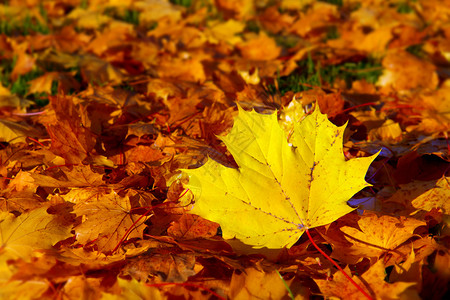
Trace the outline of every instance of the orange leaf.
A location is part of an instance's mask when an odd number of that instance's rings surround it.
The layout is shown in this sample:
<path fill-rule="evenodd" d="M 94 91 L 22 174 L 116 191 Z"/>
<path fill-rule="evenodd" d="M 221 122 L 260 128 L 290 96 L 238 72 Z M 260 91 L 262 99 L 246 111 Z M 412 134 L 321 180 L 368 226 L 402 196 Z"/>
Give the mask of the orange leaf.
<path fill-rule="evenodd" d="M 388 283 L 384 279 L 386 275 L 385 268 L 383 261 L 380 259 L 377 263 L 370 267 L 370 269 L 363 274 L 361 279 L 354 275 L 352 279 L 353 279 L 373 297 L 377 299 L 401 299 L 401 294 L 407 291 L 407 289 L 415 285 L 415 283 L 405 282 Z M 324 295 L 338 297 L 342 299 L 361 299 L 361 295 L 357 289 L 352 285 L 348 283 L 348 279 L 344 277 L 344 275 L 338 272 L 333 275 L 333 280 L 323 280 L 315 279 L 315 281 Z M 347 267 L 345 272 L 350 273 L 349 269 Z"/>

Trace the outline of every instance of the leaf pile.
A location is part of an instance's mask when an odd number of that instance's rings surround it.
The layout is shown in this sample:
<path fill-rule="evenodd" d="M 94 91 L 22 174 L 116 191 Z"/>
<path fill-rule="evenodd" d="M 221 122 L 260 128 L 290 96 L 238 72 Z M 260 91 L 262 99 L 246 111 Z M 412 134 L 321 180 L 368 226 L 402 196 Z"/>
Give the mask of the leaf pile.
<path fill-rule="evenodd" d="M 286 140 L 279 134 L 277 140 L 300 147 L 295 128 L 315 115 L 311 111 L 315 102 L 337 128 L 348 125 L 335 142 L 342 163 L 365 160 L 365 170 L 380 148 L 364 179 L 372 186 L 360 183 L 345 198 L 364 188 L 340 207 L 350 213 L 318 223 L 307 224 L 316 243 L 345 269 L 354 280 L 378 299 L 410 298 L 439 299 L 447 297 L 450 274 L 449 202 L 450 54 L 450 13 L 446 1 L 427 0 L 407 1 L 350 0 L 346 1 L 158 0 L 102 1 L 45 0 L 13 1 L 0 5 L 0 274 L 0 299 L 126 299 L 137 296 L 146 299 L 218 299 L 280 298 L 337 297 L 344 299 L 360 299 L 357 289 L 316 250 L 305 236 L 294 236 L 282 246 L 271 237 L 256 250 L 232 239 L 228 229 L 191 213 L 185 199 L 206 190 L 185 191 L 185 186 L 206 183 L 174 179 L 184 171 L 213 164 L 234 173 L 241 162 L 230 147 L 250 140 L 232 125 L 239 124 L 238 105 L 266 124 L 278 122 Z M 325 175 L 314 183 L 320 189 L 320 180 L 333 183 L 337 177 L 330 173 L 340 162 L 333 159 L 322 166 Z M 262 134 L 257 141 L 269 143 L 270 137 Z M 266 192 L 275 193 L 273 186 L 265 185 Z M 209 203 L 207 209 L 213 210 L 215 203 Z"/>

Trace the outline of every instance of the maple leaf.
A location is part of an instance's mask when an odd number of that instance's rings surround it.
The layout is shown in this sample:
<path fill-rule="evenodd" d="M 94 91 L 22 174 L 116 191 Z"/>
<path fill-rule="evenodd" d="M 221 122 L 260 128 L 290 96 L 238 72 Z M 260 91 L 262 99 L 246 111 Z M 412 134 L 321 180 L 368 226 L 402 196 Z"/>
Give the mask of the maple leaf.
<path fill-rule="evenodd" d="M 49 288 L 49 284 L 44 281 L 31 280 L 27 282 L 16 280 L 12 280 L 6 284 L 0 284 L 0 299 L 21 299 L 25 300 L 30 299 L 39 299 L 45 291 Z"/>
<path fill-rule="evenodd" d="M 67 167 L 60 167 L 57 172 L 53 173 L 47 172 L 53 176 L 41 174 L 33 173 L 31 174 L 32 180 L 30 181 L 24 181 L 28 184 L 33 184 L 45 187 L 86 187 L 99 186 L 104 184 L 103 175 L 96 173 L 92 171 L 90 166 L 85 166 L 83 165 L 77 166 Z"/>
<path fill-rule="evenodd" d="M 368 214 L 364 214 L 358 222 L 359 230 L 355 228 L 347 226 L 342 227 L 341 230 L 344 233 L 347 240 L 354 244 L 354 246 L 345 248 L 347 253 L 353 253 L 356 251 L 360 255 L 362 254 L 366 257 L 377 257 L 384 253 L 395 250 L 403 243 L 415 235 L 413 233 L 417 227 L 427 225 L 424 221 L 417 220 L 412 218 L 401 217 L 397 218 L 385 215 L 379 217 L 375 214 L 370 213 Z"/>
<path fill-rule="evenodd" d="M 150 287 L 134 279 L 130 280 L 131 281 L 124 279 L 118 278 L 117 282 L 122 291 L 120 295 L 105 293 L 102 294 L 102 300 L 109 300 L 142 299 L 153 299 L 157 300 L 162 299 L 168 299 L 155 287 Z"/>
<path fill-rule="evenodd" d="M 67 163 L 81 163 L 95 147 L 96 139 L 94 133 L 89 130 L 89 119 L 80 115 L 79 107 L 74 104 L 72 97 L 64 96 L 53 96 L 49 98 L 53 111 L 41 116 L 41 120 L 45 125 L 48 132 L 52 140 L 51 149 L 55 154 L 60 155 L 65 159 Z"/>
<path fill-rule="evenodd" d="M 4 212 L 0 214 L 0 252 L 6 251 L 10 255 L 27 259 L 35 249 L 50 249 L 54 244 L 71 236 L 70 232 L 72 227 L 63 224 L 61 219 L 57 216 L 48 214 L 46 207 L 41 207 L 30 212 L 24 213 L 17 217 L 12 214 Z"/>
<path fill-rule="evenodd" d="M 129 275 L 141 281 L 145 281 L 149 278 L 157 278 L 158 281 L 171 282 L 186 282 L 190 276 L 194 276 L 198 271 L 198 264 L 195 260 L 195 257 L 189 254 L 163 253 L 160 254 L 155 251 L 150 254 L 152 255 L 145 255 L 129 260 L 126 266 L 123 270 L 123 275 Z"/>
<path fill-rule="evenodd" d="M 450 178 L 442 176 L 439 180 L 421 181 L 416 180 L 409 183 L 401 185 L 401 189 L 394 193 L 391 198 L 387 199 L 386 202 L 393 203 L 398 203 L 406 207 L 407 211 L 412 213 L 418 210 L 430 211 L 434 208 L 442 209 L 445 214 L 449 214 L 450 210 L 450 203 L 446 200 L 450 198 L 449 184 Z"/>
<path fill-rule="evenodd" d="M 142 238 L 143 232 L 146 226 L 144 222 L 149 218 L 147 217 L 139 219 L 139 216 L 131 213 L 131 204 L 128 196 L 122 197 L 113 191 L 104 195 L 102 190 L 96 196 L 94 191 L 91 197 L 76 203 L 74 209 L 74 213 L 83 217 L 83 222 L 75 228 L 78 242 L 85 244 L 93 240 L 101 252 L 109 252 L 117 245 L 132 226 L 134 230 L 128 236 L 128 238 Z M 86 197 L 86 192 L 81 191 L 81 197 Z M 73 195 L 75 199 L 79 197 Z"/>
<path fill-rule="evenodd" d="M 378 299 L 401 299 L 401 294 L 407 292 L 407 289 L 415 285 L 415 283 L 407 282 L 401 282 L 389 283 L 384 280 L 386 276 L 385 267 L 382 259 L 370 267 L 370 269 L 363 274 L 361 279 L 355 276 L 352 278 L 363 286 L 363 283 L 368 283 L 372 295 L 376 295 Z M 361 295 L 353 285 L 348 284 L 348 280 L 339 272 L 334 275 L 333 280 L 321 280 L 315 279 L 315 281 L 324 295 L 339 297 L 341 299 L 361 299 Z M 349 271 L 347 267 L 346 271 Z"/>
<path fill-rule="evenodd" d="M 36 135 L 34 128 L 26 124 L 11 121 L 7 120 L 0 120 L 0 141 L 4 141 L 10 143 L 16 143 L 21 142 L 25 143 L 27 136 Z"/>
<path fill-rule="evenodd" d="M 307 289 L 306 289 L 300 285 L 295 286 L 290 279 L 289 282 L 283 282 L 284 279 L 280 278 L 280 275 L 273 271 L 269 273 L 253 268 L 246 268 L 244 272 L 234 273 L 231 280 L 229 293 L 230 299 L 285 299 L 288 293 L 287 286 L 291 289 L 295 288 L 302 297 L 297 298 L 300 299 L 307 299 L 309 295 Z"/>
<path fill-rule="evenodd" d="M 200 237 L 204 238 L 208 238 L 216 235 L 218 224 L 209 221 L 198 217 L 198 216 L 187 214 L 183 214 L 177 222 L 172 222 L 171 226 L 167 230 L 168 235 L 181 239 L 194 239 Z"/>
<path fill-rule="evenodd" d="M 194 203 L 190 212 L 220 224 L 225 239 L 237 238 L 243 242 L 258 248 L 265 247 L 273 249 L 292 246 L 300 237 L 306 229 L 328 224 L 353 210 L 346 202 L 358 191 L 369 185 L 364 179 L 365 173 L 377 154 L 372 156 L 346 160 L 343 154 L 343 135 L 345 126 L 337 127 L 330 122 L 325 115 L 321 114 L 318 108 L 301 122 L 294 125 L 294 130 L 289 144 L 277 121 L 277 114 L 265 115 L 254 112 L 247 112 L 239 107 L 239 113 L 229 134 L 222 139 L 238 165 L 240 169 L 228 168 L 210 159 L 201 168 L 183 171 L 189 176 L 189 182 L 186 186 L 194 195 Z M 187 195 L 181 199 L 186 206 L 189 200 Z"/>

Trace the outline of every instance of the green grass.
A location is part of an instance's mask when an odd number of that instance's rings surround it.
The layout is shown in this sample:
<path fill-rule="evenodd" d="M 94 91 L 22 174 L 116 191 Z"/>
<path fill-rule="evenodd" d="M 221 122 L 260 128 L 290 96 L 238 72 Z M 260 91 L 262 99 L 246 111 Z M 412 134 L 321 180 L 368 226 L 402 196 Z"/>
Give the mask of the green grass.
<path fill-rule="evenodd" d="M 124 15 L 123 17 L 123 21 L 137 26 L 139 25 L 139 13 L 141 12 L 134 10 L 126 10 Z"/>
<path fill-rule="evenodd" d="M 314 87 L 330 86 L 338 79 L 342 79 L 346 82 L 347 88 L 351 87 L 353 81 L 364 79 L 370 83 L 375 83 L 378 79 L 382 72 L 381 64 L 377 61 L 370 59 L 357 62 L 347 62 L 342 64 L 323 67 L 313 61 L 311 55 L 298 63 L 298 69 L 288 76 L 280 77 L 277 78 L 278 84 L 278 91 L 274 84 L 268 85 L 268 92 L 273 95 L 279 92 L 283 96 L 287 91 L 298 92 L 308 90 Z"/>
<path fill-rule="evenodd" d="M 365 60 L 357 62 L 348 62 L 338 65 L 328 67 L 321 70 L 322 79 L 327 82 L 331 84 L 338 78 L 344 79 L 346 83 L 348 88 L 350 88 L 353 81 L 363 79 L 372 84 L 376 83 L 378 79 L 382 73 L 382 67 L 380 62 L 370 59 Z"/>
<path fill-rule="evenodd" d="M 340 7 L 343 6 L 343 0 L 319 0 L 320 2 L 324 2 L 335 5 Z"/>
<path fill-rule="evenodd" d="M 325 41 L 328 40 L 338 39 L 340 36 L 338 29 L 336 26 L 330 26 L 326 32 Z"/>
<path fill-rule="evenodd" d="M 32 70 L 32 71 L 22 75 L 19 75 L 17 79 L 13 82 L 11 83 L 11 87 L 10 89 L 11 93 L 16 94 L 20 96 L 25 96 L 28 92 L 29 87 L 29 83 L 28 82 L 42 75 L 42 71 L 35 69 L 37 70 Z"/>
<path fill-rule="evenodd" d="M 9 86 L 10 84 L 10 80 L 9 82 L 10 75 L 15 64 L 17 59 L 15 56 L 12 60 L 10 60 L 4 59 L 0 60 L 0 81 L 3 86 Z"/>
<path fill-rule="evenodd" d="M 20 75 L 18 77 L 15 81 L 11 81 L 10 76 L 16 62 L 16 58 L 10 60 L 1 60 L 0 65 L 0 81 L 3 86 L 9 89 L 12 94 L 15 94 L 20 97 L 26 97 L 34 101 L 36 105 L 40 107 L 44 106 L 48 103 L 48 93 L 35 93 L 28 96 L 29 88 L 29 82 L 34 79 L 44 74 L 42 70 L 36 68 L 26 74 Z M 57 91 L 58 82 L 54 81 L 52 85 L 51 95 L 55 95 Z"/>
<path fill-rule="evenodd" d="M 43 73 L 40 69 L 35 69 L 25 74 L 19 76 L 15 81 L 11 82 L 11 73 L 13 69 L 16 62 L 16 57 L 12 60 L 2 60 L 0 64 L 0 80 L 3 86 L 8 87 L 12 93 L 16 94 L 20 96 L 24 96 L 28 93 L 29 86 L 28 82 L 42 75 Z"/>
<path fill-rule="evenodd" d="M 423 44 L 414 44 L 416 45 L 412 45 L 406 48 L 406 52 L 407 51 L 412 54 L 420 58 L 423 58 L 426 54 L 426 53 L 423 49 Z"/>
<path fill-rule="evenodd" d="M 89 5 L 88 0 L 81 0 L 80 7 L 80 8 L 85 9 L 87 9 Z"/>
<path fill-rule="evenodd" d="M 13 20 L 8 19 L 0 21 L 0 34 L 4 34 L 8 36 L 23 35 L 25 36 L 34 33 L 48 34 L 50 31 L 47 25 L 38 22 L 34 20 L 32 20 L 30 16 L 26 16 L 23 20 L 19 21 Z"/>
<path fill-rule="evenodd" d="M 404 14 L 410 13 L 414 11 L 412 7 L 410 6 L 408 2 L 402 2 L 398 4 L 397 8 L 397 12 Z"/>
<path fill-rule="evenodd" d="M 190 0 L 170 0 L 171 3 L 177 5 L 183 6 L 186 7 L 190 7 L 192 3 L 192 1 Z"/>
<path fill-rule="evenodd" d="M 104 14 L 113 18 L 117 20 L 123 21 L 130 24 L 137 26 L 139 25 L 139 16 L 140 12 L 136 10 L 126 9 L 128 10 L 117 10 L 117 9 L 113 7 L 109 7 L 105 9 Z"/>
<path fill-rule="evenodd" d="M 261 29 L 257 21 L 253 20 L 248 20 L 250 21 L 247 21 L 245 30 L 251 32 L 259 33 Z"/>
<path fill-rule="evenodd" d="M 278 45 L 286 49 L 292 48 L 292 47 L 296 46 L 300 39 L 298 36 L 292 35 L 272 35 Z"/>
<path fill-rule="evenodd" d="M 48 93 L 42 92 L 38 93 L 35 93 L 31 95 L 32 100 L 33 100 L 38 107 L 42 107 L 46 106 L 49 102 L 48 97 Z M 50 94 L 52 95 L 56 95 L 58 91 L 58 83 L 57 81 L 53 81 L 52 83 L 51 92 Z"/>

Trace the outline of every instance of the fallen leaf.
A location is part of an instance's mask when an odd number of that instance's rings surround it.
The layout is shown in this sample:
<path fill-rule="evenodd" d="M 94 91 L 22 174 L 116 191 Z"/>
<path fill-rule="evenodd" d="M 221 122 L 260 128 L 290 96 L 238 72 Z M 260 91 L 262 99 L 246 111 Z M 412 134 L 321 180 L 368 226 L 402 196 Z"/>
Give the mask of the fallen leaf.
<path fill-rule="evenodd" d="M 245 29 L 245 23 L 235 20 L 231 19 L 225 22 L 219 22 L 216 24 L 211 24 L 209 29 L 210 31 L 210 35 L 208 38 L 209 43 L 217 44 L 221 41 L 224 40 L 232 45 L 234 45 L 242 41 L 242 38 L 238 35 Z"/>
<path fill-rule="evenodd" d="M 404 210 L 412 213 L 418 210 L 430 211 L 434 208 L 442 209 L 444 213 L 448 214 L 450 211 L 450 206 L 447 200 L 449 195 L 449 177 L 443 177 L 438 180 L 424 181 L 413 181 L 407 184 L 401 185 L 401 189 L 399 190 L 390 198 L 385 200 L 385 204 L 394 203 L 400 204 L 406 209 Z"/>
<path fill-rule="evenodd" d="M 36 136 L 37 134 L 33 127 L 27 124 L 5 120 L 0 120 L 0 141 L 11 143 L 25 143 L 28 136 Z"/>
<path fill-rule="evenodd" d="M 194 215 L 188 214 L 183 214 L 180 219 L 170 225 L 172 226 L 167 229 L 168 235 L 172 236 L 178 239 L 184 239 L 207 238 L 215 236 L 217 232 L 219 225 L 217 224 Z"/>
<path fill-rule="evenodd" d="M 167 299 L 167 297 L 162 294 L 156 287 L 147 287 L 144 283 L 140 282 L 135 279 L 129 280 L 118 278 L 117 281 L 120 288 L 122 292 L 118 294 L 103 293 L 101 300 L 129 300 L 152 299 L 156 300 L 163 299 Z"/>
<path fill-rule="evenodd" d="M 252 60 L 275 60 L 279 56 L 281 52 L 281 47 L 277 46 L 275 40 L 271 38 L 264 33 L 260 33 L 259 35 L 255 36 L 250 36 L 246 42 L 237 44 L 237 47 L 241 53 L 243 57 Z"/>
<path fill-rule="evenodd" d="M 410 126 L 407 131 L 412 131 L 414 130 L 431 134 L 438 132 L 442 132 L 447 133 L 450 129 L 450 87 L 444 85 L 442 88 L 422 95 L 421 96 L 417 103 L 417 110 L 421 115 L 421 122 L 416 126 Z"/>
<path fill-rule="evenodd" d="M 434 65 L 426 61 L 422 60 L 411 54 L 403 50 L 393 49 L 385 56 L 382 62 L 384 68 L 383 75 L 378 80 L 377 85 L 383 87 L 388 91 L 392 89 L 401 93 L 409 93 L 416 90 L 425 89 L 435 89 L 438 84 L 438 77 Z"/>
<path fill-rule="evenodd" d="M 109 193 L 99 194 L 95 197 L 90 198 L 75 204 L 74 211 L 75 214 L 82 217 L 82 223 L 74 228 L 75 230 L 78 242 L 84 245 L 91 241 L 98 246 L 98 250 L 102 252 L 107 253 L 114 249 L 122 239 L 138 238 L 142 238 L 143 232 L 146 227 L 145 222 L 148 218 L 148 216 L 142 218 L 138 215 L 132 213 L 130 199 L 127 197 L 122 197 L 113 191 Z M 129 229 L 133 229 L 127 236 L 126 234 Z"/>
<path fill-rule="evenodd" d="M 316 108 L 313 114 L 305 118 L 300 124 L 296 123 L 289 145 L 284 133 L 278 124 L 276 114 L 265 115 L 254 112 L 249 113 L 240 108 L 239 114 L 229 134 L 222 139 L 238 164 L 239 169 L 227 168 L 210 159 L 199 169 L 183 170 L 189 177 L 189 182 L 186 186 L 192 193 L 181 202 L 187 205 L 194 194 L 193 206 L 190 212 L 220 224 L 225 239 L 237 238 L 243 242 L 256 247 L 278 248 L 291 247 L 301 236 L 306 229 L 328 224 L 353 210 L 346 202 L 359 190 L 369 185 L 364 179 L 367 169 L 377 155 L 345 161 L 342 145 L 344 127 L 336 127 Z"/>
<path fill-rule="evenodd" d="M 37 59 L 27 53 L 27 49 L 29 48 L 29 44 L 26 42 L 24 42 L 19 44 L 13 43 L 13 47 L 15 52 L 17 56 L 17 61 L 11 74 L 11 78 L 14 82 L 21 75 L 23 75 L 31 71 L 32 71 L 35 66 L 36 60 Z"/>
<path fill-rule="evenodd" d="M 96 137 L 90 129 L 89 118 L 82 119 L 80 108 L 74 104 L 72 96 L 63 96 L 59 95 L 49 97 L 53 110 L 41 116 L 41 121 L 45 126 L 52 140 L 51 149 L 54 153 L 63 157 L 68 164 L 74 164 L 81 163 L 91 152 L 94 148 L 96 141 Z"/>
<path fill-rule="evenodd" d="M 450 214 L 450 202 L 446 200 L 450 198 L 450 188 L 449 183 L 450 177 L 443 177 L 435 183 L 432 189 L 428 190 L 412 200 L 411 204 L 414 208 L 423 210 L 430 211 L 434 208 L 438 208 L 442 210 L 445 214 Z"/>
<path fill-rule="evenodd" d="M 32 173 L 31 176 L 34 181 L 28 182 L 45 187 L 72 187 L 70 188 L 79 187 L 94 187 L 99 186 L 104 184 L 103 178 L 103 174 L 97 173 L 93 171 L 90 166 L 79 165 L 75 165 L 70 167 L 62 166 L 56 170 L 52 169 L 48 171 L 44 174 Z"/>
<path fill-rule="evenodd" d="M 421 286 L 422 280 L 422 269 L 424 262 L 423 260 L 417 260 L 413 248 L 409 257 L 403 262 L 399 264 L 394 265 L 394 268 L 389 276 L 389 280 L 392 282 L 396 282 L 400 281 L 407 282 L 413 282 L 418 283 L 416 288 L 419 292 L 422 288 Z"/>
<path fill-rule="evenodd" d="M 383 254 L 396 254 L 396 249 L 402 244 L 412 237 L 414 236 L 414 231 L 417 227 L 426 225 L 425 221 L 420 221 L 416 219 L 403 217 L 397 218 L 385 215 L 379 217 L 375 214 L 371 213 L 365 213 L 358 222 L 359 229 L 347 226 L 343 226 L 340 230 L 345 234 L 345 238 L 355 246 L 349 247 L 349 251 L 353 252 L 364 253 L 364 256 L 369 257 L 379 257 Z M 401 259 L 402 253 L 399 253 Z M 354 249 L 356 247 L 360 249 Z"/>
<path fill-rule="evenodd" d="M 85 299 L 100 299 L 100 296 L 102 288 L 102 278 L 88 278 L 83 275 L 80 276 L 71 276 L 67 281 L 62 290 L 65 296 L 64 298 L 68 300 Z"/>
<path fill-rule="evenodd" d="M 386 275 L 385 268 L 383 260 L 380 260 L 372 266 L 371 266 L 369 270 L 362 274 L 362 279 L 356 276 L 351 276 L 354 281 L 375 299 L 401 299 L 401 294 L 405 292 L 416 283 L 404 282 L 387 283 L 384 279 Z M 333 275 L 333 280 L 328 280 L 316 279 L 315 281 L 319 287 L 323 295 L 327 295 L 337 297 L 341 299 L 361 299 L 361 294 L 354 285 L 349 284 L 348 280 L 342 273 L 338 272 Z M 348 268 L 345 268 L 346 273 L 350 273 Z"/>
<path fill-rule="evenodd" d="M 39 299 L 50 286 L 49 286 L 48 282 L 44 281 L 38 281 L 36 280 L 25 282 L 17 280 L 13 280 L 5 284 L 0 284 L 0 299 L 13 299 L 13 298 L 17 299 L 26 300 Z"/>
<path fill-rule="evenodd" d="M 190 276 L 194 276 L 199 270 L 196 266 L 197 265 L 195 257 L 191 254 L 187 253 L 153 253 L 150 255 L 142 255 L 139 257 L 130 259 L 123 271 L 123 273 L 144 282 L 148 280 L 156 280 L 156 282 L 185 282 Z"/>
<path fill-rule="evenodd" d="M 249 18 L 254 9 L 254 2 L 250 0 L 217 0 L 216 4 L 219 11 L 220 11 L 225 15 L 227 19 L 230 18 L 237 19 L 239 20 L 245 18 Z"/>
<path fill-rule="evenodd" d="M 285 284 L 289 286 L 288 282 L 284 283 L 282 278 L 275 271 L 267 272 L 253 268 L 247 268 L 242 272 L 238 271 L 234 273 L 231 279 L 229 295 L 230 299 L 242 300 L 249 299 L 280 299 L 288 297 L 288 291 Z M 303 295 L 295 298 L 298 299 L 308 299 L 308 294 L 303 290 Z"/>
<path fill-rule="evenodd" d="M 350 113 L 356 118 L 367 128 L 369 141 L 381 140 L 387 142 L 398 142 L 402 140 L 402 130 L 399 124 L 390 119 L 387 118 L 386 114 L 382 113 L 377 113 L 374 109 L 369 111 L 354 112 Z"/>
<path fill-rule="evenodd" d="M 33 251 L 41 249 L 51 249 L 54 244 L 71 236 L 72 225 L 64 224 L 63 220 L 56 215 L 51 215 L 47 213 L 47 207 L 41 207 L 28 212 L 24 213 L 17 217 L 10 213 L 2 212 L 0 216 L 0 243 L 2 252 L 6 252 L 12 256 L 24 259 L 29 260 Z"/>

